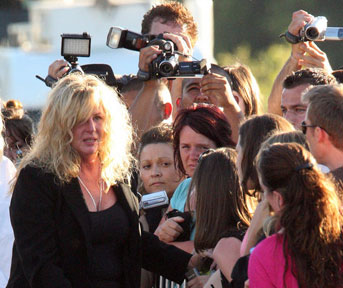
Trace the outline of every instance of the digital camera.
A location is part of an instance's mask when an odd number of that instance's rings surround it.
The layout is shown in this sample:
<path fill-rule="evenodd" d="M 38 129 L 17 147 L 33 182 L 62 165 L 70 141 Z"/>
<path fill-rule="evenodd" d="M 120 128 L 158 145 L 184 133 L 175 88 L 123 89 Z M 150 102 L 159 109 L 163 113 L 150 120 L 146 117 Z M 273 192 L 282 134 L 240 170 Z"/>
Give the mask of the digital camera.
<path fill-rule="evenodd" d="M 183 231 L 183 233 L 181 233 L 175 241 L 186 241 L 190 240 L 191 233 L 194 226 L 193 223 L 193 218 L 191 212 L 187 211 L 186 212 L 182 212 L 176 209 L 174 209 L 169 212 L 166 215 L 167 218 L 177 217 L 178 216 L 183 218 L 184 220 L 183 222 L 179 223 L 178 224 L 182 227 Z"/>

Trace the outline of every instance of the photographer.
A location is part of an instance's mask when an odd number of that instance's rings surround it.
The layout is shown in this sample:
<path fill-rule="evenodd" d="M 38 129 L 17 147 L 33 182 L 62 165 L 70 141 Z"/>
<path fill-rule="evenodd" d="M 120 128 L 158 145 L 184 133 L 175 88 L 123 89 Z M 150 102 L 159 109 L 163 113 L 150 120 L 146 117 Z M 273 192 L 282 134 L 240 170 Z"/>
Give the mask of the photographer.
<path fill-rule="evenodd" d="M 222 67 L 212 64 L 210 73 L 201 79 L 197 78 L 189 78 L 183 79 L 182 95 L 177 102 L 177 109 L 187 108 L 195 103 L 209 103 L 223 108 L 223 111 L 232 127 L 232 139 L 237 143 L 239 125 L 243 118 L 251 115 L 260 113 L 260 101 L 259 97 L 260 91 L 257 82 L 250 69 L 246 66 L 242 64 L 237 63 L 233 65 Z"/>
<path fill-rule="evenodd" d="M 151 9 L 144 15 L 142 23 L 142 34 L 158 35 L 163 33 L 163 38 L 170 40 L 174 42 L 179 52 L 188 56 L 180 56 L 179 61 L 192 61 L 193 48 L 197 39 L 197 27 L 191 14 L 181 3 L 173 1 L 156 6 Z M 137 96 L 130 110 L 132 117 L 133 124 L 136 125 L 138 135 L 150 128 L 149 123 L 150 121 L 149 116 L 153 117 L 152 113 L 154 109 L 153 97 L 156 97 L 156 92 L 161 80 L 151 79 L 144 82 L 143 88 Z M 149 72 L 149 66 L 154 59 L 162 52 L 157 46 L 150 46 L 141 49 L 139 60 L 139 70 L 145 72 Z M 181 95 L 182 79 L 176 79 L 172 81 L 168 81 L 168 86 L 171 92 L 174 119 L 176 112 L 176 99 Z"/>
<path fill-rule="evenodd" d="M 332 71 L 327 55 L 322 51 L 319 48 L 313 41 L 309 41 L 305 42 L 300 42 L 292 45 L 292 51 L 290 56 L 279 73 L 274 82 L 268 101 L 268 112 L 280 115 L 282 115 L 281 104 L 281 97 L 283 89 L 283 82 L 285 78 L 293 72 L 299 70 L 303 67 L 312 68 L 321 68 L 327 70 L 330 74 Z M 293 13 L 292 20 L 288 28 L 288 32 L 294 36 L 298 36 L 300 32 L 306 24 L 313 21 L 314 16 L 302 10 L 300 10 Z"/>
<path fill-rule="evenodd" d="M 191 61 L 191 56 L 193 52 L 193 48 L 197 39 L 197 27 L 191 14 L 181 3 L 175 1 L 171 1 L 153 7 L 143 16 L 141 33 L 144 34 L 156 35 L 163 34 L 163 38 L 173 41 L 176 44 L 178 52 L 189 56 L 187 57 L 180 56 L 178 61 Z M 129 110 L 132 117 L 133 124 L 136 126 L 138 136 L 150 128 L 151 117 L 155 117 L 156 109 L 157 108 L 154 99 L 156 96 L 162 80 L 151 79 L 145 82 Z M 140 54 L 138 68 L 144 73 L 148 73 L 150 64 L 161 52 L 157 46 L 151 46 L 140 49 Z M 48 74 L 55 79 L 59 79 L 69 70 L 68 63 L 63 60 L 57 60 L 49 66 Z M 178 79 L 173 81 L 169 81 L 172 95 L 172 106 L 175 108 L 177 95 L 181 95 L 182 80 Z"/>

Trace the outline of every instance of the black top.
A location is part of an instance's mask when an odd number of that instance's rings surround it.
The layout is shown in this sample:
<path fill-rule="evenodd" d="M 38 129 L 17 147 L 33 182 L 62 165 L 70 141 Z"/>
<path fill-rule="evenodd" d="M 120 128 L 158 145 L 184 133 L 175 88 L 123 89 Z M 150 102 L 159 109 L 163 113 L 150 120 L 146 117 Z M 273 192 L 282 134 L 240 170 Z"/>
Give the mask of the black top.
<path fill-rule="evenodd" d="M 84 199 L 78 180 L 74 177 L 69 183 L 61 183 L 55 175 L 33 166 L 27 166 L 21 170 L 12 195 L 10 209 L 10 216 L 15 238 L 12 257 L 11 273 L 7 288 L 95 288 L 90 279 L 90 275 L 93 250 L 90 214 Z M 157 236 L 150 233 L 141 232 L 138 219 L 138 200 L 126 184 L 119 184 L 112 187 L 129 223 L 128 236 L 123 246 L 123 272 L 125 280 L 125 288 L 140 288 L 140 272 L 142 267 L 160 274 L 169 279 L 181 283 L 191 255 L 173 246 L 160 242 Z"/>
<path fill-rule="evenodd" d="M 91 257 L 90 269 L 89 276 L 95 287 L 103 288 L 108 287 L 115 288 L 124 287 L 123 266 L 123 250 L 124 244 L 127 239 L 129 231 L 129 224 L 128 219 L 123 209 L 117 201 L 113 206 L 105 210 L 97 212 L 89 212 L 91 223 L 91 241 L 93 249 Z"/>
<path fill-rule="evenodd" d="M 166 209 L 164 208 L 166 207 L 153 207 L 155 208 L 147 209 L 145 212 L 145 216 L 148 223 L 149 229 L 150 232 L 154 233 L 154 232 L 157 228 L 163 216 Z"/>

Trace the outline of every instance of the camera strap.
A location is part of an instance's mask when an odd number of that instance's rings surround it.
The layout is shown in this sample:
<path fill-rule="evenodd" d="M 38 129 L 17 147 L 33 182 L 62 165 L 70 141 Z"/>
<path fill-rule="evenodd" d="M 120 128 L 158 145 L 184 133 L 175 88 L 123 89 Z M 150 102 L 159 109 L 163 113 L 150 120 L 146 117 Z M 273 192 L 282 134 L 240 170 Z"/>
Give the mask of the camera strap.
<path fill-rule="evenodd" d="M 137 74 L 137 78 L 143 81 L 147 81 L 150 80 L 150 73 L 142 70 L 140 69 L 139 69 Z"/>
<path fill-rule="evenodd" d="M 288 31 L 284 33 L 279 36 L 280 38 L 285 37 L 286 41 L 292 44 L 296 44 L 300 42 L 301 38 L 300 37 L 293 34 Z"/>

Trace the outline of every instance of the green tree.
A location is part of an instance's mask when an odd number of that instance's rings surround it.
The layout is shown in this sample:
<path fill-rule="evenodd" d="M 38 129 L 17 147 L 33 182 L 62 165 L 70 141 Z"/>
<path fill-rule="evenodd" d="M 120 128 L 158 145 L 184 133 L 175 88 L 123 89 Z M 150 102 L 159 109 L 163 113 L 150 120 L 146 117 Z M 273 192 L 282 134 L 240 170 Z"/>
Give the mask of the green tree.
<path fill-rule="evenodd" d="M 252 71 L 258 82 L 260 87 L 261 93 L 261 98 L 264 109 L 264 111 L 267 111 L 267 99 L 270 93 L 271 88 L 274 80 L 281 69 L 284 63 L 288 58 L 290 53 L 290 49 L 289 45 L 283 44 L 274 44 L 269 46 L 267 50 L 261 51 L 256 55 L 252 55 L 251 48 L 247 45 L 238 46 L 233 53 L 226 52 L 217 54 L 217 58 L 219 65 L 225 65 L 232 64 L 237 62 L 248 65 Z"/>

